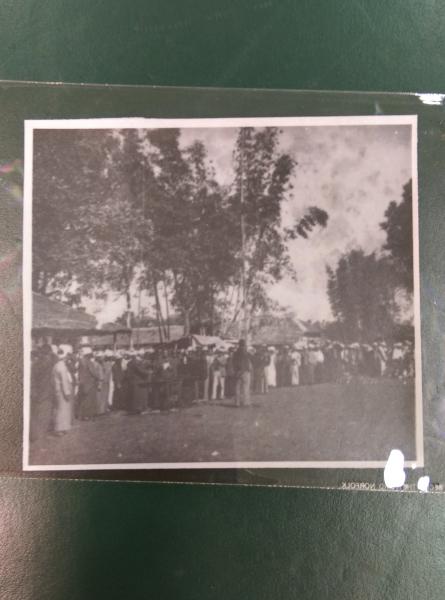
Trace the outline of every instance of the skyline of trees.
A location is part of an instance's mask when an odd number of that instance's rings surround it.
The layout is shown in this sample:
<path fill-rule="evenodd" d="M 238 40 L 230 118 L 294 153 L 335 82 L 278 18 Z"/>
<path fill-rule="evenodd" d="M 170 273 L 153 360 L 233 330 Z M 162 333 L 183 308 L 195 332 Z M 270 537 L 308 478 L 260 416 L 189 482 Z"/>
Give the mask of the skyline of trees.
<path fill-rule="evenodd" d="M 112 293 L 126 298 L 126 313 L 117 320 L 130 327 L 140 322 L 157 323 L 160 340 L 169 340 L 169 324 L 182 322 L 186 332 L 228 333 L 236 323 L 243 334 L 250 330 L 253 317 L 273 311 L 273 303 L 267 294 L 270 286 L 286 277 L 298 280 L 289 252 L 289 243 L 298 238 L 306 240 L 310 251 L 310 237 L 316 230 L 328 226 L 329 214 L 317 206 L 305 207 L 294 221 L 283 226 L 281 209 L 293 193 L 292 178 L 298 166 L 293 158 L 280 150 L 280 130 L 276 128 L 239 128 L 231 153 L 233 177 L 229 184 L 220 184 L 204 143 L 197 140 L 185 147 L 180 143 L 179 129 L 127 130 L 41 130 L 35 132 L 33 236 L 33 290 L 79 307 L 87 296 L 105 300 Z M 366 337 L 372 329 L 383 331 L 396 322 L 401 313 L 394 294 L 400 288 L 409 296 L 412 292 L 412 205 L 411 186 L 409 182 L 404 188 L 401 202 L 389 202 L 381 228 L 386 232 L 386 242 L 378 253 L 366 254 L 359 248 L 342 257 L 337 265 L 327 270 L 328 286 L 327 292 L 335 321 L 345 337 Z M 150 299 L 150 308 L 144 305 L 134 310 L 134 293 Z"/>
<path fill-rule="evenodd" d="M 135 287 L 152 297 L 161 339 L 169 339 L 170 314 L 180 313 L 186 332 L 204 328 L 207 332 L 222 331 L 241 318 L 247 331 L 253 314 L 268 307 L 267 286 L 292 271 L 287 244 L 289 239 L 307 238 L 315 227 L 326 227 L 329 215 L 318 207 L 311 207 L 285 231 L 281 227 L 281 210 L 291 188 L 290 178 L 296 165 L 292 158 L 279 150 L 280 129 L 272 128 L 241 128 L 232 151 L 234 179 L 228 187 L 220 185 L 204 144 L 197 140 L 184 149 L 179 145 L 180 129 L 102 131 L 98 130 L 43 130 L 35 132 L 34 181 L 34 201 L 33 289 L 39 293 L 57 297 L 77 307 L 85 296 L 105 297 L 113 291 L 126 297 L 126 325 L 133 325 L 131 294 Z"/>
<path fill-rule="evenodd" d="M 400 203 L 391 200 L 384 214 L 385 220 L 379 225 L 386 234 L 386 239 L 380 250 L 367 254 L 360 248 L 354 249 L 343 255 L 334 267 L 327 267 L 328 282 L 327 286 L 329 299 L 334 319 L 328 328 L 334 335 L 348 341 L 370 342 L 380 337 L 413 337 L 413 326 L 402 312 L 397 296 L 401 290 L 412 303 L 413 287 L 412 199 L 412 184 L 411 180 L 403 186 Z"/>

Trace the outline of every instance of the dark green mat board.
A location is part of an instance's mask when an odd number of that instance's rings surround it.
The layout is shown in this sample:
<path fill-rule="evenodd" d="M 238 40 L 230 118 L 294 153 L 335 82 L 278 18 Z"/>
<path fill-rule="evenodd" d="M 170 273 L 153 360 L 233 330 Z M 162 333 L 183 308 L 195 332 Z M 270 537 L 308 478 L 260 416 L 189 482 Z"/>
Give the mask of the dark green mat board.
<path fill-rule="evenodd" d="M 6 0 L 0 4 L 0 78 L 9 79 L 103 83 L 278 88 L 404 91 L 443 91 L 445 12 L 443 2 L 419 2 L 415 0 L 333 2 L 329 0 L 199 0 L 133 0 L 129 5 L 119 0 L 36 1 L 26 0 Z"/>
<path fill-rule="evenodd" d="M 443 516 L 443 496 L 384 492 L 371 493 L 235 487 L 3 479 L 0 483 L 1 536 L 0 549 L 0 576 L 4 598 L 10 600 L 116 598 L 146 599 L 150 598 L 199 600 L 253 598 L 260 600 L 299 598 L 356 600 L 369 599 L 443 598 L 445 560 L 443 550 L 445 527 Z"/>
<path fill-rule="evenodd" d="M 443 599 L 445 586 L 445 498 L 442 494 L 364 493 L 318 490 L 162 485 L 150 484 L 1 479 L 0 486 L 0 599 L 12 600 L 127 598 L 242 599 L 332 598 L 347 599 Z M 274 88 L 445 92 L 445 3 L 410 0 L 349 2 L 280 0 L 135 0 L 129 4 L 116 0 L 76 1 L 58 0 L 3 0 L 0 4 L 0 79 L 161 85 L 218 86 Z M 2 352 L 2 394 L 15 394 L 21 374 L 17 359 L 22 345 L 10 312 L 2 315 L 1 327 L 8 352 Z M 436 201 L 427 218 L 430 225 L 443 220 L 443 188 L 434 191 Z M 439 325 L 432 320 L 426 332 L 441 341 Z M 3 443 L 15 438 L 15 430 L 3 431 Z M 429 256 L 434 257 L 435 240 L 431 241 Z M 441 375 L 440 360 L 433 368 Z"/>

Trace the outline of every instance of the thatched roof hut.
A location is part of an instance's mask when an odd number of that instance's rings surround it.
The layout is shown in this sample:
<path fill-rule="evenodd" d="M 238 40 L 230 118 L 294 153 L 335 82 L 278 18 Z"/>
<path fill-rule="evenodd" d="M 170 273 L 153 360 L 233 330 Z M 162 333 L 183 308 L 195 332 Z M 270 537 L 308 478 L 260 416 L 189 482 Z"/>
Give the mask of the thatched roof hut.
<path fill-rule="evenodd" d="M 85 335 L 95 330 L 97 326 L 97 322 L 95 317 L 81 310 L 72 308 L 60 302 L 34 292 L 32 294 L 32 331 L 39 334 L 52 333 L 74 333 L 80 335 Z"/>

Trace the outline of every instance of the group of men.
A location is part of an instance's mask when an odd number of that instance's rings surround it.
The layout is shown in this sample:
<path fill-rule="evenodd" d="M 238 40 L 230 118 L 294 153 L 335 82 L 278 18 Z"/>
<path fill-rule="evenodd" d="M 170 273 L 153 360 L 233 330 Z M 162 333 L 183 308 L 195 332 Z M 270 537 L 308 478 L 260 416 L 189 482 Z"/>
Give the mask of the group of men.
<path fill-rule="evenodd" d="M 383 340 L 375 342 L 371 344 L 354 342 L 350 344 L 327 340 L 319 343 L 313 342 L 302 348 L 297 345 L 293 346 L 283 346 L 277 350 L 270 346 L 272 369 L 275 373 L 273 377 L 278 387 L 293 385 L 311 385 L 317 383 L 345 383 L 355 376 L 374 378 L 384 377 L 405 379 L 414 377 L 414 349 L 412 341 L 397 342 L 389 344 Z"/>
<path fill-rule="evenodd" d="M 238 348 L 222 349 L 209 353 L 200 348 L 196 350 L 149 350 L 95 351 L 86 345 L 74 351 L 67 343 L 57 346 L 43 345 L 31 353 L 31 441 L 35 440 L 49 431 L 58 436 L 63 435 L 72 428 L 75 420 L 87 421 L 115 411 L 123 411 L 129 415 L 174 411 L 198 401 L 225 399 L 233 399 L 236 406 L 248 406 L 250 399 L 250 385 L 246 387 L 244 371 L 250 374 L 251 364 L 245 343 L 240 341 Z"/>
<path fill-rule="evenodd" d="M 381 377 L 412 377 L 414 373 L 413 346 L 411 342 L 399 342 L 389 346 L 383 341 L 372 344 L 345 344 L 338 342 L 309 343 L 303 347 L 297 345 L 276 347 L 270 346 L 248 347 L 243 339 L 237 346 L 207 349 L 110 350 L 96 351 L 86 345 L 75 350 L 69 345 L 51 346 L 46 344 L 33 351 L 31 366 L 31 441 L 50 431 L 57 435 L 63 435 L 72 428 L 75 420 L 91 420 L 114 411 L 123 411 L 129 415 L 174 411 L 197 402 L 228 401 L 239 407 L 251 405 L 251 394 L 267 394 L 270 388 L 333 382 L 342 383 L 354 376 Z"/>

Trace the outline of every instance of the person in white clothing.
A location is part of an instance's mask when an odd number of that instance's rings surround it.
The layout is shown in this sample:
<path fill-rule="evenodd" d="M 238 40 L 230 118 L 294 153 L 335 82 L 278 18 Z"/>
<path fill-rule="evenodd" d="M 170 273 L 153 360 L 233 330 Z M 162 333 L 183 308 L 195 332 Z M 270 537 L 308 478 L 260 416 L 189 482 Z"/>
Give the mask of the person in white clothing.
<path fill-rule="evenodd" d="M 109 349 L 107 349 L 104 355 L 105 359 L 104 366 L 104 377 L 107 382 L 108 386 L 106 401 L 107 401 L 107 410 L 111 409 L 114 392 L 114 383 L 112 374 L 112 370 L 115 358 L 116 358 L 113 352 Z"/>
<path fill-rule="evenodd" d="M 302 357 L 300 352 L 295 346 L 291 354 L 291 382 L 292 386 L 298 386 L 300 382 L 300 370 L 302 363 Z"/>
<path fill-rule="evenodd" d="M 375 357 L 377 365 L 378 370 L 378 374 L 380 377 L 384 376 L 386 372 L 387 356 L 387 349 L 385 341 L 380 343 L 375 343 L 374 345 Z"/>
<path fill-rule="evenodd" d="M 266 368 L 266 375 L 268 387 L 276 387 L 277 383 L 276 360 L 276 349 L 273 347 L 269 347 L 268 350 L 270 358 L 270 361 Z"/>
<path fill-rule="evenodd" d="M 403 373 L 403 370 L 405 354 L 403 344 L 398 342 L 393 345 L 391 356 L 391 369 L 393 377 L 402 377 Z"/>
<path fill-rule="evenodd" d="M 210 366 L 210 369 L 212 377 L 212 385 L 211 400 L 216 400 L 217 398 L 218 386 L 220 393 L 220 399 L 223 399 L 225 396 L 225 387 L 226 369 L 226 365 L 227 359 L 223 352 L 218 352 L 214 358 Z"/>
<path fill-rule="evenodd" d="M 53 415 L 54 431 L 56 435 L 63 435 L 72 428 L 72 420 L 74 389 L 72 376 L 66 364 L 67 352 L 61 347 L 57 353 L 57 362 L 53 367 L 51 376 L 54 394 L 54 408 Z"/>

